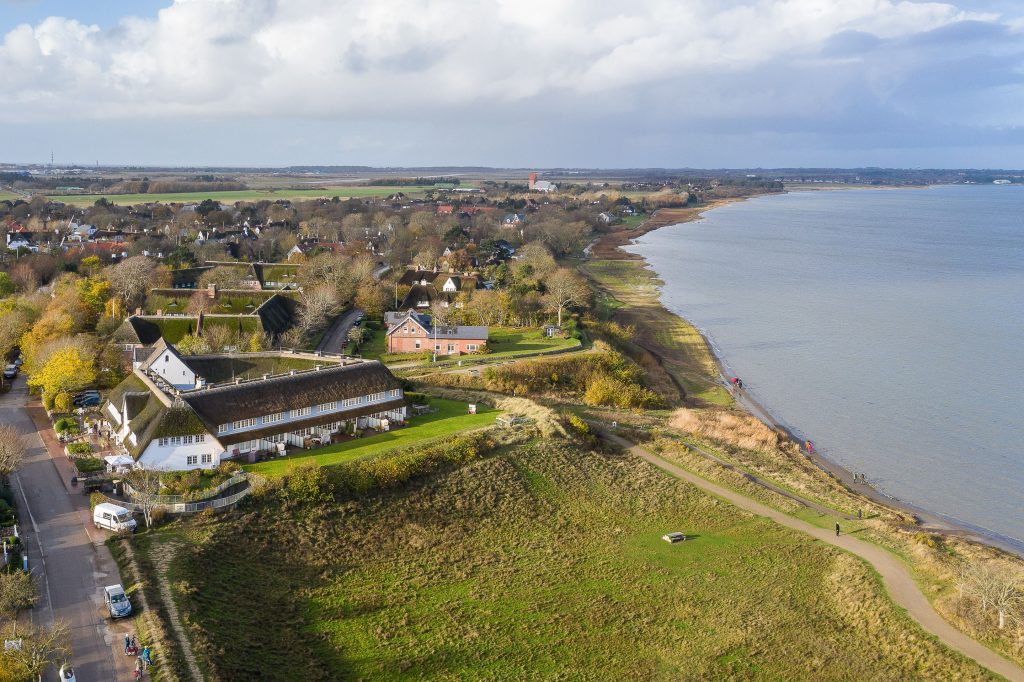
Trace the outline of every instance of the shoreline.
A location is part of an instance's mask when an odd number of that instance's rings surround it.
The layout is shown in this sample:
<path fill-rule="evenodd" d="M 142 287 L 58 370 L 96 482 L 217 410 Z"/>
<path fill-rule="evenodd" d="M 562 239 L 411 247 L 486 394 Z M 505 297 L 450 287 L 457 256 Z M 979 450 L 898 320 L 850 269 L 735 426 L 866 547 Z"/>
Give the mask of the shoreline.
<path fill-rule="evenodd" d="M 802 447 L 804 440 L 793 428 L 785 425 L 744 388 L 736 389 L 729 384 L 726 371 L 728 363 L 708 337 L 704 330 L 687 317 L 661 304 L 664 309 L 694 329 L 703 340 L 716 366 L 718 383 L 731 393 L 737 406 L 766 425 L 789 438 L 814 465 L 837 480 L 852 494 L 912 517 L 922 531 L 966 539 L 1024 558 L 1024 541 L 904 501 L 879 489 L 865 481 L 855 480 L 854 473 L 842 465 L 816 452 L 806 453 Z M 626 259 L 642 261 L 660 280 L 660 275 L 643 256 L 626 251 L 620 247 L 634 244 L 640 237 L 663 227 L 699 221 L 709 211 L 731 203 L 776 194 L 772 193 L 748 197 L 724 199 L 693 209 L 659 209 L 623 239 L 608 240 L 618 243 L 604 245 L 610 251 L 616 251 Z M 661 364 L 665 359 L 652 349 L 647 349 Z M 780 194 L 805 189 L 783 190 Z M 659 288 L 658 301 L 662 297 Z"/>

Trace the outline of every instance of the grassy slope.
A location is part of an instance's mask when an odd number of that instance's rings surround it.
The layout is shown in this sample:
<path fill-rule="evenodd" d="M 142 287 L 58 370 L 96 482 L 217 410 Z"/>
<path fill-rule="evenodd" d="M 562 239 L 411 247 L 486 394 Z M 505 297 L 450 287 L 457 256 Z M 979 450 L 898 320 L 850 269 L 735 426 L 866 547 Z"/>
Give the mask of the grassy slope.
<path fill-rule="evenodd" d="M 187 534 L 194 539 L 172 567 L 184 586 L 179 596 L 210 679 L 397 679 L 408 677 L 459 679 L 531 679 L 559 677 L 582 679 L 985 679 L 978 667 L 938 646 L 882 596 L 876 577 L 860 562 L 797 534 L 739 511 L 632 458 L 596 456 L 557 440 L 517 448 L 400 491 L 331 508 L 286 513 L 264 508 L 214 521 L 196 518 Z M 666 530 L 694 533 L 695 539 L 673 547 L 657 539 Z M 252 599 L 239 598 L 242 584 Z"/>
<path fill-rule="evenodd" d="M 91 205 L 102 196 L 119 205 L 155 202 L 174 203 L 196 203 L 209 199 L 226 202 L 290 199 L 310 199 L 326 197 L 354 198 L 388 196 L 398 192 L 413 196 L 420 196 L 430 187 L 381 187 L 355 186 L 318 189 L 239 190 L 233 191 L 190 192 L 153 194 L 111 194 L 73 195 L 52 195 L 47 198 L 73 205 Z"/>
<path fill-rule="evenodd" d="M 577 339 L 556 337 L 548 339 L 540 328 L 529 328 L 525 329 L 502 327 L 492 327 L 489 331 L 488 346 L 490 352 L 483 354 L 473 354 L 459 357 L 467 364 L 490 361 L 502 358 L 509 358 L 559 349 L 575 348 L 581 345 Z M 388 363 L 395 363 L 415 361 L 421 361 L 428 348 L 416 353 L 392 354 L 386 353 L 386 340 L 383 332 L 378 332 L 381 339 L 378 347 L 378 335 L 361 349 L 362 357 L 374 357 Z"/>
<path fill-rule="evenodd" d="M 481 404 L 477 404 L 477 415 L 468 414 L 466 403 L 436 398 L 431 400 L 431 405 L 438 410 L 430 414 L 409 419 L 410 426 L 385 433 L 309 450 L 275 460 L 244 466 L 247 470 L 266 475 L 283 475 L 298 463 L 314 460 L 322 465 L 331 465 L 362 457 L 377 455 L 392 449 L 410 447 L 439 437 L 448 436 L 467 430 L 491 425 L 500 412 Z"/>
<path fill-rule="evenodd" d="M 593 251 L 593 258 L 580 266 L 580 270 L 589 276 L 606 297 L 602 304 L 615 312 L 613 320 L 634 325 L 637 331 L 637 341 L 663 359 L 665 369 L 672 373 L 687 391 L 688 396 L 700 402 L 719 405 L 730 405 L 732 400 L 727 391 L 714 380 L 717 371 L 711 351 L 697 329 L 664 308 L 660 301 L 660 282 L 643 261 L 632 257 L 614 247 L 631 239 L 633 235 L 628 232 L 606 237 Z M 698 215 L 697 210 L 685 209 L 669 213 L 681 221 L 692 219 Z"/>

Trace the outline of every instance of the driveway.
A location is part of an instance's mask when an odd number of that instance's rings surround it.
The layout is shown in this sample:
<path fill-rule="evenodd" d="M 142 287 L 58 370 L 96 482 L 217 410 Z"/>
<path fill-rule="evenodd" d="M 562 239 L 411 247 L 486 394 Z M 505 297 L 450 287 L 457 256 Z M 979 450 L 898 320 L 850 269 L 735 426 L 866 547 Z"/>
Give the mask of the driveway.
<path fill-rule="evenodd" d="M 347 344 L 348 334 L 354 325 L 356 320 L 361 313 L 360 310 L 353 308 L 338 316 L 324 335 L 317 347 L 317 351 L 335 353 L 343 353 L 344 349 Z"/>
<path fill-rule="evenodd" d="M 28 398 L 24 378 L 19 376 L 11 393 L 0 396 L 0 422 L 12 424 L 25 435 L 28 452 L 25 463 L 12 478 L 19 504 L 20 530 L 27 549 L 31 571 L 36 576 L 40 595 L 38 606 L 30 614 L 34 621 L 48 624 L 58 619 L 67 623 L 71 632 L 74 664 L 77 679 L 86 682 L 105 680 L 130 679 L 125 660 L 115 661 L 116 638 L 130 627 L 130 622 L 111 625 L 102 615 L 102 586 L 120 582 L 118 568 L 99 531 L 92 538 L 85 524 L 90 520 L 87 496 L 69 493 L 51 457 L 26 408 Z M 45 674 L 44 679 L 56 679 L 56 671 Z"/>

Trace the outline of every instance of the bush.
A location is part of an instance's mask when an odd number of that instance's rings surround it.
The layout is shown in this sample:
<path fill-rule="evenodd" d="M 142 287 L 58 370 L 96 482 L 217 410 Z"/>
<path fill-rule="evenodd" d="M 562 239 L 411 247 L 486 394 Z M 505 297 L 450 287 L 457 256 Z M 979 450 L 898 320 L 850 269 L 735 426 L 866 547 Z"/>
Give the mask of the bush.
<path fill-rule="evenodd" d="M 73 460 L 79 473 L 84 474 L 94 473 L 102 471 L 105 469 L 105 462 L 99 458 L 91 457 L 78 457 Z"/>
<path fill-rule="evenodd" d="M 54 396 L 44 392 L 42 395 L 42 402 L 44 409 L 48 412 L 52 412 L 54 409 Z"/>
<path fill-rule="evenodd" d="M 309 462 L 300 465 L 291 470 L 285 481 L 282 491 L 282 495 L 288 502 L 298 504 L 313 504 L 329 502 L 333 496 L 333 485 L 320 465 L 314 462 Z"/>
<path fill-rule="evenodd" d="M 92 453 L 91 446 L 86 442 L 77 442 L 66 445 L 66 448 L 68 453 L 72 455 L 88 455 Z"/>
<path fill-rule="evenodd" d="M 107 500 L 106 496 L 98 492 L 94 492 L 89 495 L 90 511 L 93 511 L 98 504 L 106 502 Z"/>
<path fill-rule="evenodd" d="M 55 396 L 54 403 L 54 409 L 59 412 L 70 412 L 73 408 L 73 397 L 70 393 L 62 391 Z"/>
<path fill-rule="evenodd" d="M 71 435 L 79 433 L 79 427 L 77 421 L 71 417 L 62 417 L 56 421 L 54 427 L 56 432 L 60 434 Z"/>
<path fill-rule="evenodd" d="M 418 392 L 406 391 L 404 394 L 407 400 L 414 404 L 427 404 L 429 400 L 426 394 Z"/>

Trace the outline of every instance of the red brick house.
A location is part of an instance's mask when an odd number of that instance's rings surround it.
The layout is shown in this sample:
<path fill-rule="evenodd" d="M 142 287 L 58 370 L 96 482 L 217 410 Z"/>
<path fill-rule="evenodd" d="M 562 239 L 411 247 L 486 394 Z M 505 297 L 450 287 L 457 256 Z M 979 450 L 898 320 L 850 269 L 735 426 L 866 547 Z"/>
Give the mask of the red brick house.
<path fill-rule="evenodd" d="M 488 326 L 465 326 L 439 327 L 435 330 L 430 316 L 410 310 L 402 316 L 389 312 L 388 315 L 394 322 L 390 324 L 386 333 L 388 353 L 414 353 L 420 351 L 435 351 L 440 355 L 458 355 L 480 351 L 487 346 Z"/>

